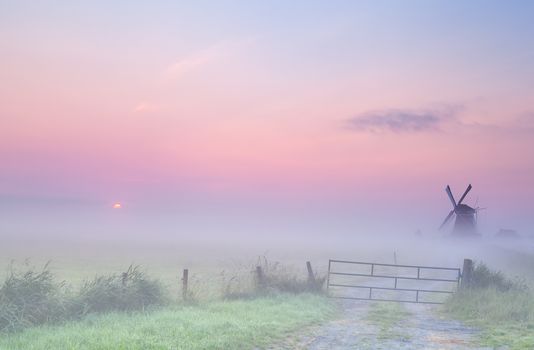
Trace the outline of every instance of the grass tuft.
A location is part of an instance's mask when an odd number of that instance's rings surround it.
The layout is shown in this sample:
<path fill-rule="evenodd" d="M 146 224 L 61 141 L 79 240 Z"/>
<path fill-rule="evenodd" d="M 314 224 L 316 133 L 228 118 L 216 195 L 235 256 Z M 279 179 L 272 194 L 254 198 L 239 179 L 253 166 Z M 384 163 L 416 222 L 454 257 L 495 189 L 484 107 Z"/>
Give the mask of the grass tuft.
<path fill-rule="evenodd" d="M 165 292 L 160 282 L 154 279 L 150 279 L 139 267 L 131 265 L 124 273 L 105 276 L 97 276 L 93 279 L 84 283 L 79 293 L 76 297 L 76 303 L 79 307 L 79 313 L 84 314 L 95 312 L 124 311 L 128 311 L 143 310 L 150 306 L 163 304 L 166 300 Z"/>
<path fill-rule="evenodd" d="M 70 301 L 66 293 L 65 287 L 63 282 L 58 283 L 54 279 L 46 264 L 42 270 L 35 271 L 31 266 L 27 271 L 17 271 L 11 264 L 9 274 L 0 288 L 0 331 L 5 332 L 17 331 L 24 328 L 47 323 L 56 322 L 64 318 L 70 307 Z"/>

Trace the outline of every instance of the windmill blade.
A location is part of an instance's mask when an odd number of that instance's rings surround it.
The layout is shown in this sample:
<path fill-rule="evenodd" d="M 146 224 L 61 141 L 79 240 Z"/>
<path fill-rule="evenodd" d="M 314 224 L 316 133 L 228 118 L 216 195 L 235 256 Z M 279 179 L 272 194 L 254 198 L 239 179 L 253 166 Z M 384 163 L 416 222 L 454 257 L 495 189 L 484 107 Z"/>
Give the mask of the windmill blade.
<path fill-rule="evenodd" d="M 471 184 L 469 184 L 469 185 L 464 193 L 460 199 L 458 203 L 459 204 L 461 204 L 463 200 L 466 196 L 468 193 L 472 188 Z"/>
<path fill-rule="evenodd" d="M 453 208 L 456 208 L 457 205 L 455 200 L 453 196 L 449 185 L 447 185 L 446 190 L 447 195 L 448 193 L 449 198 L 451 201 L 453 205 Z"/>
<path fill-rule="evenodd" d="M 440 226 L 439 229 L 440 230 L 446 225 L 453 215 L 455 211 L 453 209 L 448 215 Z"/>

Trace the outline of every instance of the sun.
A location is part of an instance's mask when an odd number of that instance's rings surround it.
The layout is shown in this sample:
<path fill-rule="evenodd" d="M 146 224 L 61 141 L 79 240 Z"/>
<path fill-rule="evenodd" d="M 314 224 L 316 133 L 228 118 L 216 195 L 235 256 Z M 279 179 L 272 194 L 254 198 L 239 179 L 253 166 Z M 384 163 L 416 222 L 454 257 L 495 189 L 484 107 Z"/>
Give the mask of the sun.
<path fill-rule="evenodd" d="M 113 206 L 114 209 L 118 209 L 122 208 L 122 204 L 118 202 L 116 203 L 114 203 Z"/>

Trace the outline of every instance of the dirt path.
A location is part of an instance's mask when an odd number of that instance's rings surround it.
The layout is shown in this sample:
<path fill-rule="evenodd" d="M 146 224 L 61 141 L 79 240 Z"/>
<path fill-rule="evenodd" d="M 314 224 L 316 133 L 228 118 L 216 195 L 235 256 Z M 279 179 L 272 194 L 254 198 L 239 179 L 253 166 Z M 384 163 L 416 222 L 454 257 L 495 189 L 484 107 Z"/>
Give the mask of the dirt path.
<path fill-rule="evenodd" d="M 338 319 L 316 328 L 311 333 L 285 344 L 273 348 L 278 349 L 304 349 L 311 350 L 336 349 L 340 350 L 353 349 L 382 349 L 386 350 L 407 349 L 454 349 L 458 350 L 475 349 L 492 349 L 473 346 L 473 344 L 477 331 L 463 325 L 459 322 L 443 319 L 436 315 L 436 305 L 408 304 L 396 304 L 347 300 L 339 302 L 343 311 L 342 316 Z M 384 307 L 383 304 L 391 304 Z"/>

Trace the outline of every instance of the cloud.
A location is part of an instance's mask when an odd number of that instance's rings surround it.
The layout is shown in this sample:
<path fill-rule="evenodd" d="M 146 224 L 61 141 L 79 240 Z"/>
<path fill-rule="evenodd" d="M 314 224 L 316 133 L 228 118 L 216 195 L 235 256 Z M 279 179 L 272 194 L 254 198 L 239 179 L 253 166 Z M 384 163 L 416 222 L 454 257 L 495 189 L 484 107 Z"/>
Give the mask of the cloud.
<path fill-rule="evenodd" d="M 534 126 L 534 111 L 530 111 L 523 113 L 516 118 L 515 123 L 518 127 L 533 128 Z"/>
<path fill-rule="evenodd" d="M 226 57 L 235 55 L 236 51 L 254 44 L 256 39 L 250 38 L 244 38 L 239 40 L 224 40 L 216 43 L 204 49 L 181 58 L 170 64 L 165 71 L 168 78 L 175 79 L 180 77 L 188 73 L 195 71 L 204 66 L 212 64 L 225 58 Z"/>
<path fill-rule="evenodd" d="M 141 102 L 133 108 L 133 112 L 137 113 L 141 113 L 156 112 L 160 110 L 160 106 L 158 105 L 148 103 L 144 102 Z"/>
<path fill-rule="evenodd" d="M 388 110 L 368 112 L 357 115 L 347 120 L 346 123 L 349 129 L 357 131 L 378 133 L 382 132 L 409 133 L 429 131 L 439 131 L 444 123 L 452 119 L 456 113 L 456 108 L 447 108 L 439 110 L 416 111 L 410 110 L 392 109 Z"/>
<path fill-rule="evenodd" d="M 217 46 L 215 46 L 195 54 L 188 57 L 183 58 L 171 64 L 167 69 L 168 75 L 172 78 L 176 78 L 196 69 L 201 66 L 205 65 L 213 61 L 217 57 L 218 53 L 216 49 Z"/>

